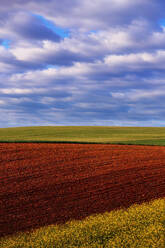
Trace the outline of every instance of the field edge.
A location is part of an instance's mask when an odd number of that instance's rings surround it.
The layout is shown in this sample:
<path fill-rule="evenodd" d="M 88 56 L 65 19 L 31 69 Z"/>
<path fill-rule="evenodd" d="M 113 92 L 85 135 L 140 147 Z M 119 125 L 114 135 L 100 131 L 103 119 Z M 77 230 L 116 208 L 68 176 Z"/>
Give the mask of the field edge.
<path fill-rule="evenodd" d="M 165 218 L 164 214 L 165 206 L 165 198 L 161 198 L 140 204 L 133 204 L 127 209 L 114 210 L 103 214 L 94 214 L 80 221 L 78 220 L 73 220 L 61 225 L 51 225 L 36 229 L 32 231 L 24 232 L 20 232 L 11 236 L 6 236 L 0 239 L 0 248 L 16 248 L 21 247 L 28 248 L 32 247 L 35 248 L 54 247 L 58 248 L 67 247 L 129 247 L 137 247 L 135 244 L 139 247 L 158 247 L 163 248 L 165 243 L 164 242 Z"/>

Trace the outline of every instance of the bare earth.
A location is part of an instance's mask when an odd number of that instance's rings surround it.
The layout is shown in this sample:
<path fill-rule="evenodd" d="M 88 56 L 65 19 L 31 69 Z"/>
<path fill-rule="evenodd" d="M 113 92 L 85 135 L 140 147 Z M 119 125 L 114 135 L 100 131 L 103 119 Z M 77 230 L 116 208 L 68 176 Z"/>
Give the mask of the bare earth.
<path fill-rule="evenodd" d="M 33 143 L 29 144 L 14 144 L 0 143 L 0 236 L 31 229 L 50 224 L 63 223 L 71 219 L 81 219 L 89 215 L 96 213 L 101 213 L 123 207 L 127 207 L 134 203 L 139 203 L 161 197 L 165 197 L 165 147 L 147 146 L 121 145 L 87 144 L 37 144 Z"/>

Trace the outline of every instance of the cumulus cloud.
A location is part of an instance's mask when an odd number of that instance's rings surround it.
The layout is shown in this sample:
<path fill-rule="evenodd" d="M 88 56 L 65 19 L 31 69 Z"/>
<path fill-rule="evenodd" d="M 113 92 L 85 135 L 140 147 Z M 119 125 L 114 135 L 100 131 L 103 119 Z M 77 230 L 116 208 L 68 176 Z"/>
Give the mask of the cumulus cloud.
<path fill-rule="evenodd" d="M 126 25 L 132 22 L 132 20 L 137 19 L 143 18 L 148 19 L 153 23 L 158 18 L 164 15 L 163 11 L 162 6 L 164 7 L 163 1 L 149 0 L 144 1 L 140 0 L 129 1 L 125 0 L 96 0 L 95 2 L 84 0 L 85 1 L 73 0 L 71 4 L 69 0 L 65 0 L 61 2 L 59 1 L 49 1 L 49 3 L 44 1 L 38 6 L 37 1 L 28 1 L 28 4 L 26 4 L 26 8 L 30 9 L 32 8 L 39 13 L 45 16 L 49 19 L 53 21 L 58 25 L 61 25 L 65 27 L 76 28 L 82 30 L 104 29 L 110 26 L 115 26 Z"/>
<path fill-rule="evenodd" d="M 159 22 L 164 16 L 165 2 L 157 0 L 137 0 L 133 1 L 123 0 L 101 0 L 91 1 L 67 0 L 59 1 L 55 0 L 47 1 L 43 0 L 39 1 L 33 0 L 26 1 L 18 0 L 2 0 L 0 11 L 0 110 L 1 118 L 0 123 L 1 127 L 6 126 L 31 125 L 134 125 L 138 126 L 149 125 L 155 125 L 162 126 L 165 120 L 164 102 L 165 92 L 165 27 Z M 60 35 L 57 29 L 64 31 L 69 29 L 69 35 Z"/>
<path fill-rule="evenodd" d="M 23 12 L 19 12 L 17 13 L 11 13 L 11 15 L 5 21 L 3 26 L 0 31 L 1 36 L 2 34 L 4 38 L 12 39 L 16 42 L 20 40 L 25 40 L 26 42 L 30 41 L 30 42 L 46 40 L 51 40 L 55 42 L 59 42 L 60 40 L 60 36 L 47 27 L 35 16 L 30 13 Z"/>

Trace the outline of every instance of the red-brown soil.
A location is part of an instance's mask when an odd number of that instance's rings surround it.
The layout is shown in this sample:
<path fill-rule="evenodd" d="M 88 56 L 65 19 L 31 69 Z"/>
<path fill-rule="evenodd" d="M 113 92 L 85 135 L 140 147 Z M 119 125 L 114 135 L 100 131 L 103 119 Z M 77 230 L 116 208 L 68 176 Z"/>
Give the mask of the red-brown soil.
<path fill-rule="evenodd" d="M 54 223 L 62 223 L 70 219 L 80 219 L 91 214 L 103 212 L 122 207 L 127 207 L 134 203 L 138 203 L 161 197 L 165 197 L 165 147 L 122 145 L 83 144 L 10 144 L 0 143 L 0 236 L 8 234 Z"/>

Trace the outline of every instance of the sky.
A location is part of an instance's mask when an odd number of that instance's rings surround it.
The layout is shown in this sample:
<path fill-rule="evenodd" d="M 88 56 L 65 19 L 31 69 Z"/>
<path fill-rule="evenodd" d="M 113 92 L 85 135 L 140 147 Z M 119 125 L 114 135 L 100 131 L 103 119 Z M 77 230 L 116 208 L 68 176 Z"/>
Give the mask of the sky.
<path fill-rule="evenodd" d="M 76 125 L 89 126 L 165 126 L 165 0 L 97 0 L 93 1 L 85 0 L 13 0 L 0 0 L 0 127 L 64 125 L 62 126 L 72 126 Z"/>

